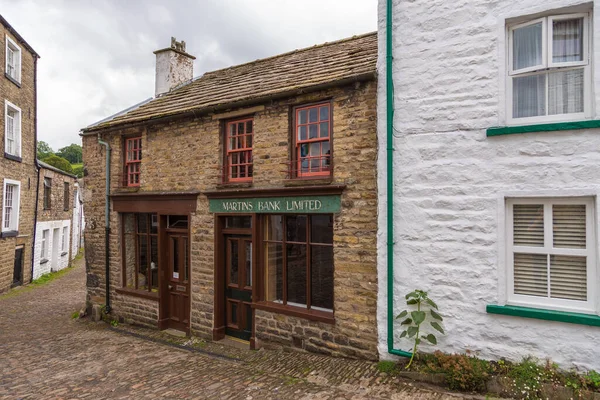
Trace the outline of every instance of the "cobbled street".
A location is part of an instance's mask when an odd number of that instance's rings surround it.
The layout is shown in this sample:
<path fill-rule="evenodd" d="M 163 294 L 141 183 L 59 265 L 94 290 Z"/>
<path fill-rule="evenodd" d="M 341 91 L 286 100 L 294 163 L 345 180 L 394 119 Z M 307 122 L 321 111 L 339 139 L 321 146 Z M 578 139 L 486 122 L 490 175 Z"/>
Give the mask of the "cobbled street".
<path fill-rule="evenodd" d="M 72 319 L 72 314 L 82 308 L 85 296 L 83 260 L 79 260 L 67 274 L 43 286 L 13 290 L 7 295 L 0 296 L 0 399 L 239 399 L 377 399 L 381 398 L 402 399 L 453 399 L 461 396 L 430 391 L 379 373 L 374 363 L 331 358 L 310 354 L 276 351 L 246 351 L 211 343 L 199 342 L 200 346 L 182 348 L 162 338 L 161 333 L 124 326 L 113 328 L 108 324 Z"/>

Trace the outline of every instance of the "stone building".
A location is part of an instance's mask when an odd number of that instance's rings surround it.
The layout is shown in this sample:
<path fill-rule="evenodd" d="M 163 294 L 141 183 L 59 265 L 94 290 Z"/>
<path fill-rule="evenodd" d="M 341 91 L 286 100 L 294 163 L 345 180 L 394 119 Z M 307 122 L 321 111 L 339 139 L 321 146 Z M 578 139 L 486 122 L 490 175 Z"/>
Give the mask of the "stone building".
<path fill-rule="evenodd" d="M 37 173 L 35 162 L 36 158 L 36 70 L 38 55 L 5 19 L 0 14 L 0 69 L 2 73 L 0 77 L 0 98 L 2 102 L 2 110 L 0 114 L 0 123 L 2 135 L 3 155 L 0 159 L 0 175 L 2 179 L 2 214 L 0 218 L 2 225 L 0 236 L 0 293 L 14 286 L 27 282 L 31 279 L 32 268 L 31 261 L 33 239 Z"/>
<path fill-rule="evenodd" d="M 464 352 L 469 349 L 484 358 L 517 360 L 529 355 L 543 359 L 547 357 L 563 367 L 600 369 L 600 351 L 596 343 L 600 330 L 600 276 L 598 268 L 598 239 L 600 176 L 600 60 L 594 60 L 600 52 L 599 1 L 558 0 L 538 1 L 487 0 L 410 2 L 380 0 L 378 125 L 379 139 L 379 281 L 381 290 L 378 302 L 379 347 L 382 358 L 411 349 L 408 340 L 399 338 L 400 328 L 391 318 L 405 308 L 404 295 L 416 288 L 428 290 L 445 316 L 446 336 L 438 335 L 438 347 L 422 347 L 426 351 Z M 387 71 L 391 73 L 394 92 L 386 89 Z M 393 307 L 388 307 L 388 295 L 393 299 Z"/>
<path fill-rule="evenodd" d="M 193 57 L 185 52 L 185 43 L 173 40 L 171 47 L 157 51 L 156 97 L 82 130 L 85 167 L 87 294 L 91 304 L 108 304 L 111 314 L 129 321 L 161 329 L 171 328 L 214 340 L 235 336 L 253 348 L 269 345 L 283 345 L 327 354 L 377 359 L 376 297 L 377 293 L 376 252 L 377 213 L 376 184 L 376 75 L 377 35 L 372 33 L 296 51 L 208 73 L 192 80 Z M 106 179 L 111 183 L 106 194 Z"/>
<path fill-rule="evenodd" d="M 39 194 L 38 198 L 33 267 L 33 279 L 37 279 L 43 274 L 60 270 L 69 266 L 72 259 L 77 253 L 78 249 L 77 242 L 79 236 L 79 228 L 78 219 L 73 223 L 75 215 L 80 215 L 81 204 L 79 200 L 76 176 L 67 173 L 46 163 L 38 161 L 40 167 L 39 178 Z M 75 238 L 75 243 L 72 243 L 72 238 Z"/>

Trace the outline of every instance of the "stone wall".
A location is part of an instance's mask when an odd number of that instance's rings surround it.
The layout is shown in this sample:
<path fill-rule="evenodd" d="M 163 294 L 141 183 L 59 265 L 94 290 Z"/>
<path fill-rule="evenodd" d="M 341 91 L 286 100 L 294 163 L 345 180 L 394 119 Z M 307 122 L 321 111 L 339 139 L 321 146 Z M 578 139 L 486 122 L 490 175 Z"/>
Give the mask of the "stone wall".
<path fill-rule="evenodd" d="M 334 237 L 334 297 L 335 324 L 330 325 L 263 311 L 257 312 L 257 337 L 259 345 L 275 339 L 289 345 L 292 337 L 304 341 L 305 349 L 350 357 L 377 358 L 376 303 L 377 284 L 376 265 L 376 142 L 375 81 L 321 91 L 266 104 L 264 110 L 254 113 L 254 179 L 251 188 L 282 188 L 293 183 L 287 179 L 287 163 L 289 159 L 290 111 L 293 105 L 333 99 L 333 123 L 334 175 L 331 183 L 348 185 L 342 196 L 342 212 L 335 216 Z M 190 190 L 213 191 L 222 188 L 220 171 L 222 163 L 221 122 L 211 114 L 100 134 L 112 147 L 112 177 L 122 176 L 122 136 L 142 135 L 143 153 L 140 192 L 169 192 Z M 214 216 L 208 212 L 208 200 L 200 194 L 196 211 L 191 220 L 191 327 L 193 334 L 211 338 L 214 322 Z M 94 135 L 83 138 L 84 156 L 87 175 L 84 179 L 87 223 L 85 236 L 88 271 L 88 298 L 94 302 L 104 303 L 104 148 L 98 145 L 98 137 Z M 115 297 L 114 312 L 135 321 L 152 325 L 159 306 L 150 300 L 144 302 L 144 311 L 140 308 L 138 299 L 125 295 Z M 111 288 L 121 287 L 121 257 L 118 215 L 111 212 Z M 275 335 L 265 330 L 275 318 L 279 323 L 279 333 Z M 112 179 L 111 192 L 119 192 L 119 179 Z"/>
<path fill-rule="evenodd" d="M 15 252 L 15 247 L 24 245 L 23 268 L 23 279 L 25 284 L 31 280 L 31 252 L 33 240 L 34 213 L 37 175 L 35 165 L 35 117 L 37 112 L 35 91 L 34 72 L 35 56 L 28 51 L 4 26 L 0 24 L 0 89 L 0 118 L 1 154 L 4 154 L 5 110 L 5 99 L 19 107 L 22 112 L 21 137 L 21 161 L 16 161 L 0 156 L 0 176 L 4 179 L 15 180 L 21 182 L 18 237 L 0 237 L 0 292 L 8 290 L 12 283 L 13 279 Z M 18 43 L 21 48 L 21 80 L 20 87 L 5 76 L 6 44 L 6 35 Z"/>
<path fill-rule="evenodd" d="M 379 1 L 379 84 L 378 105 L 379 159 L 379 202 L 378 265 L 380 288 L 378 301 L 379 351 L 387 359 L 387 240 L 394 240 L 394 314 L 399 313 L 405 306 L 404 295 L 415 288 L 428 290 L 445 316 L 447 336 L 439 337 L 439 349 L 449 352 L 473 351 L 484 358 L 518 360 L 527 355 L 551 359 L 564 367 L 577 366 L 600 369 L 595 339 L 600 331 L 597 327 L 487 314 L 486 304 L 506 304 L 504 223 L 504 197 L 509 196 L 597 196 L 600 191 L 600 138 L 598 130 L 581 130 L 486 137 L 486 128 L 505 125 L 505 85 L 506 19 L 548 12 L 581 3 L 567 0 L 535 1 L 481 0 L 452 2 L 433 0 L 427 3 L 394 1 L 393 68 L 395 89 L 394 150 L 394 238 L 387 239 L 385 45 L 385 1 Z M 407 350 L 411 347 L 408 341 L 396 339 L 394 347 Z M 596 77 L 592 91 L 600 94 L 600 82 Z M 594 54 L 600 54 L 600 41 L 594 40 Z M 600 36 L 600 24 L 594 23 L 595 40 Z M 600 103 L 596 94 L 594 115 L 598 115 Z M 597 78 L 600 64 L 596 62 L 594 70 Z M 593 4 L 597 15 L 599 3 L 594 0 Z M 434 351 L 433 347 L 422 346 L 424 351 Z M 401 331 L 396 325 L 395 337 Z"/>

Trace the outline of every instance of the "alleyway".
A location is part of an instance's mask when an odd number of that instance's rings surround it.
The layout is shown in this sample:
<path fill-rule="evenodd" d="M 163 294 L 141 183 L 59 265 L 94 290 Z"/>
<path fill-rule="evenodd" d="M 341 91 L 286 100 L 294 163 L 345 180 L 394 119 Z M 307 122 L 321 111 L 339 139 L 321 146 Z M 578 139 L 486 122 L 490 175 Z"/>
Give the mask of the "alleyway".
<path fill-rule="evenodd" d="M 76 398 L 99 399 L 153 399 L 158 398 L 181 399 L 372 399 L 382 398 L 403 399 L 449 399 L 453 396 L 416 388 L 379 375 L 372 364 L 296 353 L 260 352 L 246 352 L 229 349 L 219 356 L 209 354 L 212 344 L 207 344 L 207 350 L 189 351 L 124 333 L 122 329 L 111 329 L 108 324 L 71 319 L 72 313 L 80 309 L 84 301 L 84 269 L 81 261 L 64 276 L 43 286 L 11 293 L 0 297 L 0 399 L 71 399 Z M 365 376 L 357 376 L 353 371 L 358 371 Z"/>

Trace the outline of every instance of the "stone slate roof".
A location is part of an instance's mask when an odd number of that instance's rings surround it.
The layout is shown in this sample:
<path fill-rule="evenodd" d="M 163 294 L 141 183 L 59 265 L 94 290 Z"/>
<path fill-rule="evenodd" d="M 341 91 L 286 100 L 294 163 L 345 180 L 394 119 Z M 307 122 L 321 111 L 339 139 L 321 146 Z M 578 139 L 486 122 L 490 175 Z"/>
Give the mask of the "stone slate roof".
<path fill-rule="evenodd" d="M 38 159 L 37 162 L 40 167 L 51 170 L 58 173 L 75 179 L 75 180 L 79 179 L 76 176 L 53 166 L 42 161 Z"/>
<path fill-rule="evenodd" d="M 304 92 L 346 81 L 376 79 L 377 47 L 377 36 L 374 32 L 315 46 L 207 73 L 202 76 L 126 113 L 117 113 L 114 118 L 83 128 L 84 133 L 121 125 L 168 117 L 180 114 L 221 109 L 246 105 L 273 98 L 289 96 L 299 92 Z"/>

